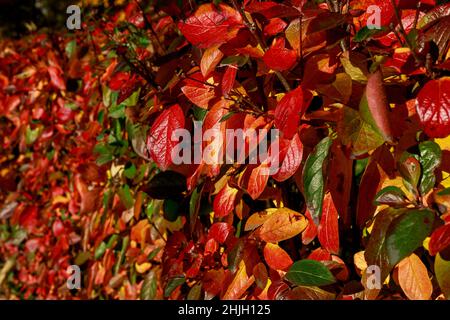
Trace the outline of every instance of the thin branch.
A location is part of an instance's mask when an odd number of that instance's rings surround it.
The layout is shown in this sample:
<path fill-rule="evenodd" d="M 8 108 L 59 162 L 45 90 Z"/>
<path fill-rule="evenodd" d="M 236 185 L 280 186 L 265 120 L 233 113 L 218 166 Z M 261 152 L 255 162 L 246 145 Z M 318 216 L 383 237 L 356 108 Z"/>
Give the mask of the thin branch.
<path fill-rule="evenodd" d="M 232 3 L 235 8 L 240 14 L 245 24 L 251 33 L 252 35 L 265 52 L 268 49 L 267 46 L 256 30 L 256 26 L 255 24 L 250 22 L 245 14 L 245 13 L 242 7 L 237 4 L 235 0 L 232 0 Z M 279 71 L 275 71 L 275 73 L 278 78 L 284 87 L 286 91 L 291 91 L 291 87 L 286 79 Z"/>
<path fill-rule="evenodd" d="M 404 28 L 398 8 L 395 2 L 395 0 L 391 0 L 392 6 L 393 6 L 396 18 L 399 24 L 400 32 L 402 35 L 404 39 L 406 44 L 410 50 L 413 56 L 417 63 L 423 65 L 423 62 L 417 54 L 412 45 L 408 37 Z"/>
<path fill-rule="evenodd" d="M 146 26 L 151 32 L 160 50 L 162 55 L 164 55 L 166 54 L 166 50 L 165 49 L 159 40 L 158 36 L 156 32 L 153 28 L 151 21 L 149 21 L 145 13 L 145 11 L 138 0 L 135 0 L 139 8 L 142 12 L 143 18 L 144 18 L 144 22 Z"/>

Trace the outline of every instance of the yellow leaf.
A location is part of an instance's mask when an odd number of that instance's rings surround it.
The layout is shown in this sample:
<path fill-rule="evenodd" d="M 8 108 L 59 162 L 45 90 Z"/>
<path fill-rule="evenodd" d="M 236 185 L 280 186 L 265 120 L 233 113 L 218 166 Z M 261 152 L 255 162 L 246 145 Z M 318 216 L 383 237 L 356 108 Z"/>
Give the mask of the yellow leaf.
<path fill-rule="evenodd" d="M 255 279 L 253 275 L 250 276 L 247 274 L 246 267 L 244 260 L 241 260 L 240 265 L 239 263 L 239 268 L 234 278 L 230 284 L 222 299 L 225 300 L 235 300 L 240 298 L 253 283 L 254 283 Z"/>
<path fill-rule="evenodd" d="M 435 139 L 435 142 L 439 145 L 442 150 L 446 150 L 450 151 L 450 136 L 447 136 L 449 137 L 439 139 Z"/>
<path fill-rule="evenodd" d="M 141 264 L 136 263 L 135 266 L 137 272 L 141 274 L 145 273 L 147 271 L 151 268 L 151 263 L 147 262 L 145 262 Z"/>

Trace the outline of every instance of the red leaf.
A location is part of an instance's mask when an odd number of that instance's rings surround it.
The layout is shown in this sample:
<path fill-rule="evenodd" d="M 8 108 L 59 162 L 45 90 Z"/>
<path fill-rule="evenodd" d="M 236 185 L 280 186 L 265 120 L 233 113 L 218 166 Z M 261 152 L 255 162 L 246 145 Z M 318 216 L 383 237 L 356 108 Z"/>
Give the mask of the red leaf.
<path fill-rule="evenodd" d="M 296 133 L 299 122 L 302 115 L 305 110 L 303 102 L 303 91 L 300 86 L 295 89 L 287 93 L 278 103 L 275 110 L 275 118 L 274 122 L 276 127 L 283 132 L 283 137 L 286 139 L 291 139 L 294 135 Z"/>
<path fill-rule="evenodd" d="M 299 11 L 294 8 L 293 7 L 278 3 L 269 1 L 266 2 L 254 2 L 249 5 L 245 7 L 245 10 L 251 13 L 258 13 L 264 16 L 265 18 L 270 19 L 276 17 L 280 18 L 285 17 L 292 17 L 300 15 Z"/>
<path fill-rule="evenodd" d="M 296 133 L 283 152 L 284 156 L 280 151 L 280 159 L 282 159 L 281 165 L 279 171 L 272 177 L 277 181 L 281 182 L 286 180 L 292 176 L 296 172 L 300 165 L 302 160 L 303 154 L 303 145 L 300 140 L 299 135 Z"/>
<path fill-rule="evenodd" d="M 264 248 L 263 252 L 265 260 L 269 267 L 275 270 L 281 270 L 286 271 L 291 266 L 293 262 L 288 253 L 276 244 L 267 243 Z"/>
<path fill-rule="evenodd" d="M 440 79 L 427 82 L 423 88 L 419 91 L 416 102 L 417 113 L 419 117 L 426 134 L 433 138 L 444 138 L 450 134 L 450 101 L 449 97 L 450 89 L 450 77 L 445 77 Z"/>
<path fill-rule="evenodd" d="M 268 290 L 267 295 L 269 300 L 279 300 L 284 297 L 286 293 L 288 293 L 290 288 L 286 282 L 281 280 L 275 280 L 277 281 L 273 281 Z"/>
<path fill-rule="evenodd" d="M 282 32 L 287 27 L 287 23 L 281 19 L 279 18 L 274 18 L 269 21 L 269 22 L 264 28 L 264 34 L 268 36 L 272 36 Z"/>
<path fill-rule="evenodd" d="M 368 107 L 376 125 L 379 129 L 385 140 L 389 142 L 393 142 L 393 136 L 392 131 L 390 125 L 389 116 L 389 112 L 390 108 L 388 104 L 386 95 L 383 84 L 383 76 L 379 68 L 373 73 L 369 74 L 368 77 L 366 89 L 366 92 Z"/>
<path fill-rule="evenodd" d="M 306 245 L 313 241 L 317 235 L 317 227 L 313 220 L 311 215 L 307 208 L 305 215 L 308 221 L 308 224 L 306 228 L 302 233 L 302 243 Z"/>
<path fill-rule="evenodd" d="M 223 269 L 222 268 L 217 270 L 213 269 L 206 272 L 204 277 L 203 278 L 203 288 L 208 295 L 213 297 L 218 294 L 222 290 L 224 283 L 226 275 Z"/>
<path fill-rule="evenodd" d="M 218 48 L 218 46 L 207 48 L 203 54 L 200 65 L 201 72 L 204 78 L 207 79 L 209 75 L 213 72 L 218 63 L 220 62 L 224 55 Z"/>
<path fill-rule="evenodd" d="M 450 246 L 450 224 L 446 224 L 438 228 L 432 233 L 429 244 L 429 249 L 430 255 L 434 256 L 435 255 L 439 252 L 446 248 L 448 246 Z"/>
<path fill-rule="evenodd" d="M 128 81 L 130 77 L 131 76 L 127 73 L 125 72 L 118 72 L 114 74 L 109 82 L 109 88 L 112 90 L 116 91 L 121 89 Z"/>
<path fill-rule="evenodd" d="M 229 186 L 228 182 L 219 192 L 214 198 L 213 207 L 214 212 L 216 217 L 222 217 L 226 216 L 232 212 L 235 206 L 235 201 L 238 190 Z"/>
<path fill-rule="evenodd" d="M 210 101 L 216 97 L 215 87 L 205 84 L 206 79 L 202 75 L 200 72 L 188 76 L 190 77 L 182 82 L 184 84 L 181 88 L 181 90 L 188 99 L 193 103 L 199 107 L 206 109 L 208 109 Z"/>
<path fill-rule="evenodd" d="M 308 259 L 319 261 L 330 261 L 332 258 L 329 252 L 321 248 L 318 248 L 311 252 L 311 253 L 308 257 Z"/>
<path fill-rule="evenodd" d="M 222 44 L 235 37 L 238 31 L 243 25 L 241 15 L 234 9 L 224 4 L 219 4 L 217 7 L 212 4 L 204 4 L 199 7 L 195 13 L 183 22 L 179 22 L 178 26 L 180 30 L 189 42 L 201 48 L 207 48 L 216 45 Z"/>
<path fill-rule="evenodd" d="M 321 220 L 318 229 L 318 238 L 323 248 L 331 253 L 338 254 L 339 250 L 339 237 L 338 214 L 334 204 L 330 193 L 327 193 L 324 198 L 323 208 Z"/>
<path fill-rule="evenodd" d="M 56 219 L 58 220 L 55 220 L 52 226 L 52 230 L 55 237 L 59 237 L 64 234 L 65 230 L 64 226 L 61 220 L 60 219 Z"/>
<path fill-rule="evenodd" d="M 284 38 L 277 38 L 269 49 L 265 52 L 263 59 L 265 64 L 270 68 L 276 71 L 282 71 L 287 70 L 293 67 L 297 60 L 297 54 L 295 50 L 290 50 L 285 47 L 285 42 Z"/>
<path fill-rule="evenodd" d="M 212 238 L 208 240 L 207 239 L 205 246 L 204 254 L 211 254 L 217 251 L 218 249 L 218 244 L 216 240 Z"/>
<path fill-rule="evenodd" d="M 138 28 L 144 28 L 145 26 L 145 21 L 144 16 L 142 12 L 141 12 L 136 13 L 136 14 L 129 18 L 128 22 L 132 24 Z"/>
<path fill-rule="evenodd" d="M 51 82 L 54 87 L 60 90 L 66 90 L 66 87 L 64 79 L 62 75 L 62 71 L 58 68 L 54 66 L 49 66 L 48 69 L 48 74 L 49 72 Z"/>
<path fill-rule="evenodd" d="M 268 279 L 268 275 L 266 267 L 262 262 L 259 262 L 253 269 L 253 274 L 255 278 L 255 281 L 257 285 L 260 289 L 264 289 L 267 283 Z"/>
<path fill-rule="evenodd" d="M 98 197 L 99 199 L 98 189 L 89 190 L 88 186 L 83 180 L 80 174 L 76 174 L 74 181 L 74 185 L 80 197 L 80 214 L 82 214 L 94 211 L 96 209 L 97 203 Z"/>
<path fill-rule="evenodd" d="M 221 82 L 222 94 L 225 96 L 227 96 L 234 86 L 236 75 L 238 70 L 237 66 L 233 65 L 229 65 L 226 69 Z"/>
<path fill-rule="evenodd" d="M 150 153 L 150 156 L 153 160 L 162 170 L 166 170 L 172 163 L 172 151 L 178 143 L 178 141 L 172 141 L 172 134 L 175 130 L 184 128 L 185 122 L 184 114 L 181 108 L 177 103 L 160 114 L 151 127 L 147 141 L 147 147 Z"/>
<path fill-rule="evenodd" d="M 21 213 L 19 221 L 20 225 L 30 232 L 34 229 L 38 222 L 38 207 L 34 205 L 33 206 L 29 206 Z"/>
<path fill-rule="evenodd" d="M 232 231 L 233 227 L 227 223 L 223 222 L 217 222 L 212 225 L 209 231 L 208 235 L 208 239 L 213 239 L 220 243 L 224 243 L 229 235 Z"/>
<path fill-rule="evenodd" d="M 267 184 L 270 173 L 270 170 L 267 164 L 263 163 L 252 170 L 249 180 L 247 190 L 249 194 L 254 200 L 258 198 L 264 190 Z"/>

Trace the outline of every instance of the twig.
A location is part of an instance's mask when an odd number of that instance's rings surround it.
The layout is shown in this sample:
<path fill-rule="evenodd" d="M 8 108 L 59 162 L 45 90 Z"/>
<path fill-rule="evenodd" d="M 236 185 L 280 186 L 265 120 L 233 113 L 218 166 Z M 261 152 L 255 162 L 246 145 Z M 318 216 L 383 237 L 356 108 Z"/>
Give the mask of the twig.
<path fill-rule="evenodd" d="M 242 7 L 237 4 L 235 0 L 232 0 L 233 5 L 235 8 L 240 14 L 245 24 L 255 39 L 264 51 L 264 52 L 268 49 L 267 46 L 263 40 L 260 36 L 256 31 L 256 26 L 255 24 L 250 22 L 245 14 Z M 286 79 L 279 71 L 275 71 L 275 73 L 278 78 L 284 87 L 286 91 L 291 91 L 291 88 Z"/>
<path fill-rule="evenodd" d="M 394 9 L 395 15 L 399 24 L 400 32 L 402 35 L 404 39 L 406 44 L 410 50 L 413 56 L 417 63 L 423 65 L 423 62 L 417 54 L 412 45 L 407 35 L 403 25 L 399 11 L 397 6 L 396 5 L 395 0 L 391 0 L 392 5 Z"/>
<path fill-rule="evenodd" d="M 155 39 L 156 43 L 157 43 L 162 55 L 164 55 L 166 54 L 166 50 L 165 49 L 159 40 L 158 36 L 156 32 L 153 28 L 151 21 L 149 21 L 145 13 L 145 11 L 138 0 L 135 0 L 139 8 L 142 12 L 144 20 L 146 27 L 148 27 L 152 34 Z M 159 55 L 158 51 L 157 54 Z"/>
<path fill-rule="evenodd" d="M 421 2 L 419 0 L 417 3 L 415 15 L 413 25 L 413 29 L 416 29 L 418 21 L 418 20 L 420 13 Z"/>
<path fill-rule="evenodd" d="M 160 236 L 163 241 L 166 242 L 166 238 L 165 240 L 164 236 L 154 223 L 153 221 L 149 221 L 150 225 L 155 229 Z"/>

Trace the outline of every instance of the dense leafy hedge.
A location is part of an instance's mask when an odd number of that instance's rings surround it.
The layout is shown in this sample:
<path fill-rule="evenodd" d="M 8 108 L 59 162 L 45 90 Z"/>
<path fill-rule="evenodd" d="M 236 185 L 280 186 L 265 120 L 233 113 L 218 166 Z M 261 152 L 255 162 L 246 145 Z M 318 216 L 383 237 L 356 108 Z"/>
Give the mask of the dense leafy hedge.
<path fill-rule="evenodd" d="M 450 101 L 449 52 L 450 5 L 431 1 L 392 0 L 314 1 L 169 1 L 121 1 L 113 7 L 92 6 L 83 11 L 81 31 L 35 32 L 23 38 L 0 40 L 0 296 L 10 298 L 212 299 L 441 299 L 450 297 Z M 177 128 L 195 132 L 194 121 L 202 121 L 201 132 L 214 128 L 223 133 L 228 129 L 240 129 L 245 133 L 258 129 L 279 129 L 280 137 L 269 144 L 279 143 L 279 151 L 256 163 L 214 163 L 173 164 L 171 135 Z M 68 290 L 69 265 L 81 266 L 82 288 Z M 366 10 L 373 5 L 381 9 L 380 29 L 367 28 L 373 13 Z M 267 168 L 275 156 L 281 160 L 280 171 L 270 173 Z M 200 142 L 204 149 L 215 141 Z"/>

